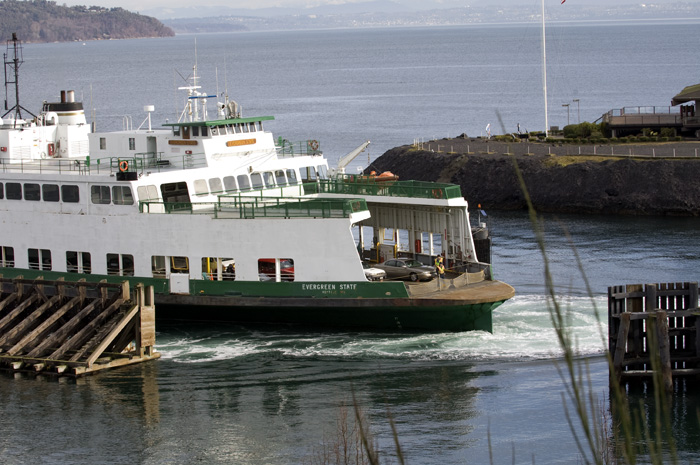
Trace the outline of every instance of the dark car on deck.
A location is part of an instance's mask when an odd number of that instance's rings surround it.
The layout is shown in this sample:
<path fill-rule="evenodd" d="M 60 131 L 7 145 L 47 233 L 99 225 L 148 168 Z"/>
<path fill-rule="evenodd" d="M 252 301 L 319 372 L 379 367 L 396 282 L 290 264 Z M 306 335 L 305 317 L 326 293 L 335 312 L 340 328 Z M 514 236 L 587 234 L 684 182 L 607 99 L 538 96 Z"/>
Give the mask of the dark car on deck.
<path fill-rule="evenodd" d="M 436 277 L 435 267 L 425 265 L 414 259 L 391 259 L 382 263 L 374 265 L 377 268 L 384 270 L 387 275 L 387 279 L 407 279 L 413 281 L 429 281 Z"/>

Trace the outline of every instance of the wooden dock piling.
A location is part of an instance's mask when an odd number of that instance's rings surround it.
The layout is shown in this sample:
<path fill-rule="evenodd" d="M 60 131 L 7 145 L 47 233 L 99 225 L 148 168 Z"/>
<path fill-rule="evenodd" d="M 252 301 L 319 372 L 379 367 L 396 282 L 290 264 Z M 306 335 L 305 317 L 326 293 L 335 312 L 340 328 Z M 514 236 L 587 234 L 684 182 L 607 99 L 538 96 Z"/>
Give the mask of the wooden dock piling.
<path fill-rule="evenodd" d="M 673 387 L 673 376 L 696 376 L 700 374 L 700 327 L 698 323 L 700 312 L 698 305 L 698 282 L 691 283 L 641 284 L 608 287 L 609 350 L 613 357 L 613 375 L 617 383 L 625 383 L 631 380 L 654 376 L 654 369 L 659 370 L 664 387 L 669 392 Z"/>
<path fill-rule="evenodd" d="M 155 351 L 155 312 L 153 288 L 139 284 L 131 290 L 127 281 L 117 284 L 104 282 L 88 283 L 84 280 L 74 282 L 37 280 L 25 280 L 20 277 L 11 280 L 0 277 L 0 368 L 58 374 L 82 375 L 106 369 L 159 358 L 160 354 Z"/>

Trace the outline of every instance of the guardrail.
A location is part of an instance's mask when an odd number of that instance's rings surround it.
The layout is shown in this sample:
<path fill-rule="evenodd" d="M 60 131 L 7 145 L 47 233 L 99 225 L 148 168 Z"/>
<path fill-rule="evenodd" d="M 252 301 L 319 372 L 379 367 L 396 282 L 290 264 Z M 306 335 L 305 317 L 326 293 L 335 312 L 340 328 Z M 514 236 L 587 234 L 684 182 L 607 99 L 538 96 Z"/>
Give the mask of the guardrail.
<path fill-rule="evenodd" d="M 347 218 L 353 213 L 368 210 L 367 205 L 364 199 L 296 199 L 281 197 L 270 197 L 254 198 L 237 195 L 222 195 L 217 202 L 199 202 L 195 203 L 183 202 L 157 202 L 145 201 L 139 202 L 139 210 L 143 213 L 182 214 L 203 214 L 212 215 L 216 218 L 233 218 L 244 219 L 267 218 Z"/>
<path fill-rule="evenodd" d="M 660 115 L 680 115 L 680 111 L 679 107 L 663 106 L 638 106 L 634 107 L 624 107 L 620 109 L 614 109 L 607 112 L 606 115 L 611 116 L 647 115 L 657 114 Z"/>
<path fill-rule="evenodd" d="M 81 175 L 99 174 L 105 172 L 111 174 L 122 171 L 141 173 L 148 171 L 153 171 L 157 172 L 168 169 L 193 169 L 207 166 L 205 154 L 188 154 L 163 158 L 162 153 L 146 152 L 135 154 L 131 157 L 115 157 L 93 158 L 88 156 L 83 159 L 71 159 L 53 158 L 37 160 L 0 160 L 0 169 L 4 172 L 35 173 L 74 173 Z"/>
<path fill-rule="evenodd" d="M 321 155 L 322 151 L 319 148 L 319 144 L 318 140 L 310 140 L 291 142 L 280 137 L 275 145 L 278 156 L 283 157 L 290 157 L 312 155 Z"/>
<path fill-rule="evenodd" d="M 304 194 L 317 194 L 321 193 L 332 194 L 340 194 L 354 196 L 380 196 L 443 199 L 462 198 L 461 187 L 452 184 L 414 181 L 384 180 L 380 177 L 360 176 L 349 175 L 344 177 L 303 184 Z"/>

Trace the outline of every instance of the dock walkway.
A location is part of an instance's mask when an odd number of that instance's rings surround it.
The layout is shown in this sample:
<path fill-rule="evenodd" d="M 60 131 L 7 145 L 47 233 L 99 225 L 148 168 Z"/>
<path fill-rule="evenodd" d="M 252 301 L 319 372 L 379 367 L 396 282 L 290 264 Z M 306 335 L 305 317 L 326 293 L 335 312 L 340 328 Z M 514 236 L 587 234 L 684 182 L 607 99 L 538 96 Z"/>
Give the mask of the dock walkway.
<path fill-rule="evenodd" d="M 128 282 L 113 284 L 105 282 L 89 283 L 82 280 L 77 282 L 49 281 L 41 279 L 29 280 L 20 278 L 10 279 L 0 277 L 0 368 L 58 374 L 83 375 L 101 370 L 159 358 L 160 354 L 155 351 L 155 311 L 152 286 L 147 288 L 140 284 L 130 291 Z"/>

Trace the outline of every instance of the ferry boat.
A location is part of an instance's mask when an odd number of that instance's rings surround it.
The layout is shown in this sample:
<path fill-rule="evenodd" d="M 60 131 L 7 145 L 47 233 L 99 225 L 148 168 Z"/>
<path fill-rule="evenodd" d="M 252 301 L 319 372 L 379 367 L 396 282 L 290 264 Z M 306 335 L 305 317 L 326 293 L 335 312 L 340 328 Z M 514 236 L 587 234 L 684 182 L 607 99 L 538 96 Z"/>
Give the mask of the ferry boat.
<path fill-rule="evenodd" d="M 264 126 L 273 116 L 243 117 L 236 102 L 201 92 L 194 69 L 192 85 L 181 88 L 187 95 L 179 120 L 152 129 L 151 106 L 147 106 L 141 127 L 103 133 L 94 131 L 87 122 L 82 103 L 75 100 L 73 91 L 63 91 L 56 103 L 44 103 L 39 114 L 23 117 L 17 88 L 17 104 L 1 117 L 0 139 L 0 274 L 11 277 L 143 283 L 154 287 L 157 319 L 202 320 L 349 329 L 441 331 L 492 330 L 492 310 L 514 295 L 513 287 L 491 278 L 489 263 L 478 259 L 467 204 L 457 185 L 397 180 L 395 176 L 347 175 L 342 168 L 370 142 L 363 143 L 332 171 L 316 140 L 294 143 L 275 138 Z M 381 262 L 403 256 L 431 265 L 438 254 L 444 255 L 448 278 L 421 282 L 367 279 L 362 261 Z M 22 45 L 13 35 L 5 62 L 7 76 L 13 74 L 16 87 Z"/>

